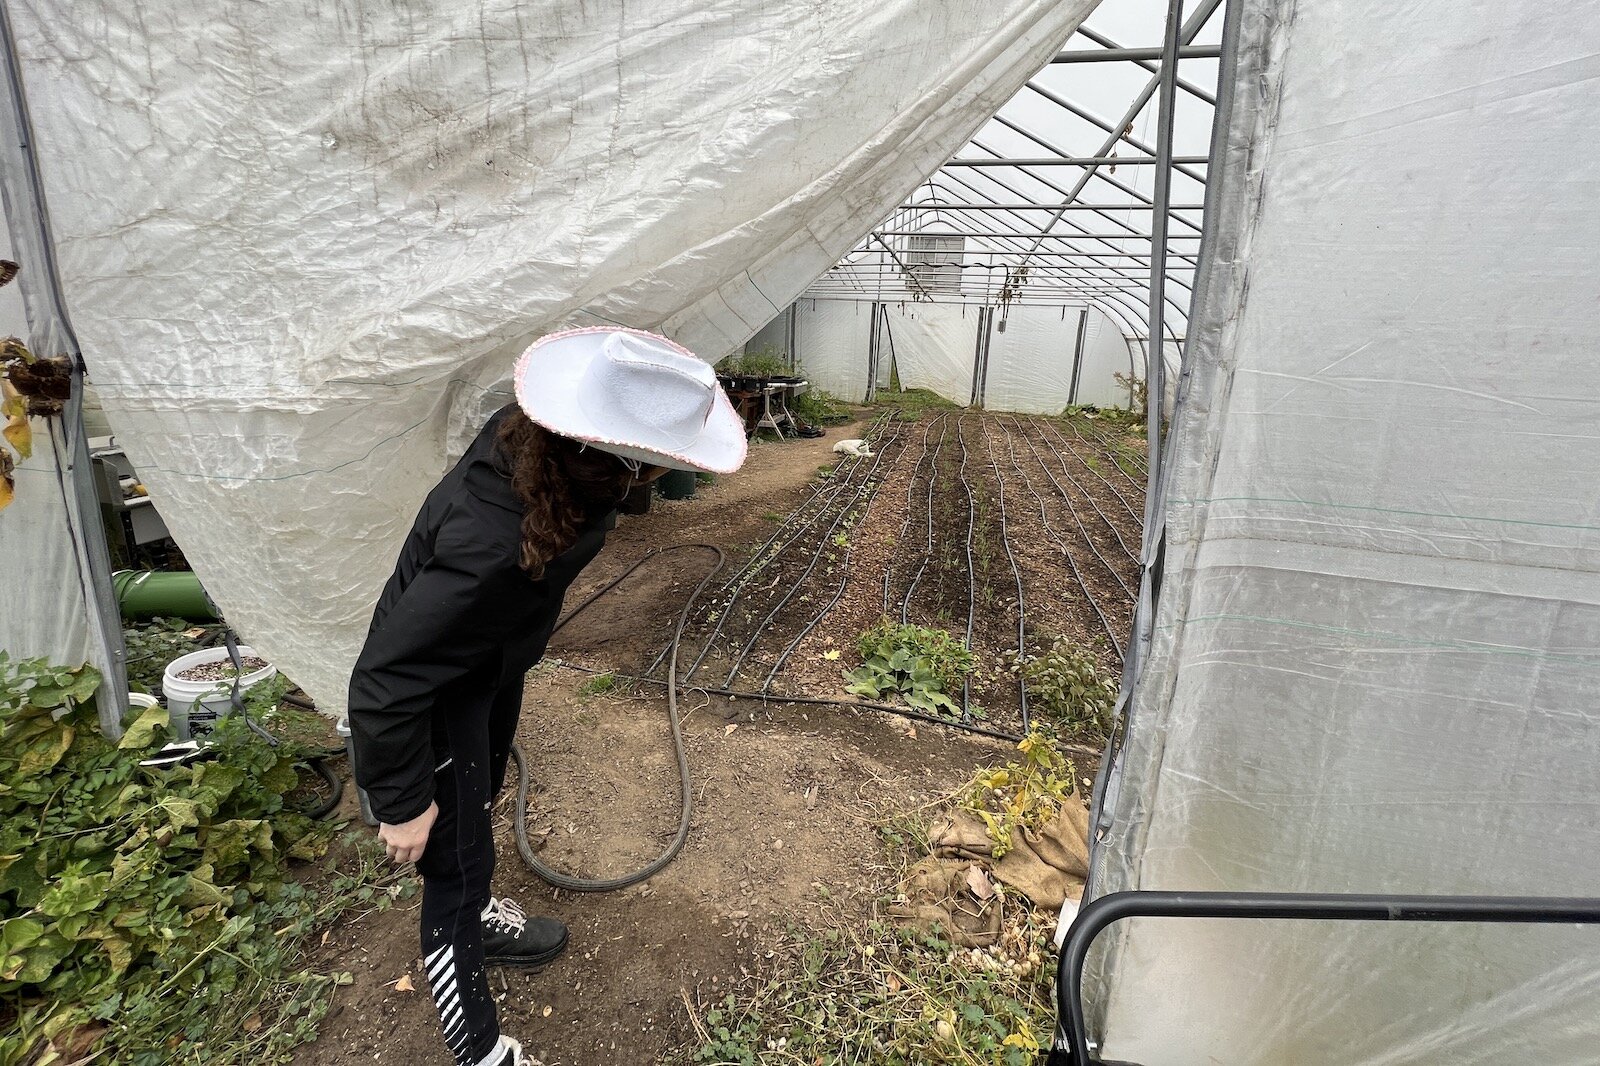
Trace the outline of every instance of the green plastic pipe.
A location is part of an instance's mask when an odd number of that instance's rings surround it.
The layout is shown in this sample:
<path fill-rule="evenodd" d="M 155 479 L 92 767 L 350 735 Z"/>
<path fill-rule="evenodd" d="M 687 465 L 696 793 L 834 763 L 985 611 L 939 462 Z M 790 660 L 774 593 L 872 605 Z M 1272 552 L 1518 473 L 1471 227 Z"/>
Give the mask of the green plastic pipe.
<path fill-rule="evenodd" d="M 146 619 L 156 617 L 175 617 L 197 622 L 212 622 L 220 620 L 220 615 L 195 574 L 187 571 L 128 571 L 113 574 L 113 587 L 123 616 L 130 619 Z"/>

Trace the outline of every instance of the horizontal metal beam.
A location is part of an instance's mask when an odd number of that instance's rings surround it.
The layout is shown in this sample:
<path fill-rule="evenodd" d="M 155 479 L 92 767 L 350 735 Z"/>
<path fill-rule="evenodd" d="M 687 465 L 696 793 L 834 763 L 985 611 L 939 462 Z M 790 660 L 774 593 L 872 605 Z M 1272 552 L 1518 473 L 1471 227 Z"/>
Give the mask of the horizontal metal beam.
<path fill-rule="evenodd" d="M 1087 166 L 1154 165 L 1157 161 L 1153 156 L 1111 156 L 977 159 L 957 158 L 944 163 L 944 167 L 998 167 Z M 1206 165 L 1210 161 L 1207 156 L 1176 156 L 1171 159 L 1171 164 Z"/>
<path fill-rule="evenodd" d="M 1154 205 L 1134 202 L 1119 204 L 1078 204 L 996 203 L 974 204 L 959 202 L 928 202 L 899 207 L 896 211 L 925 212 L 945 210 L 960 211 L 1092 211 L 1096 212 L 1129 210 L 1142 211 L 1154 210 Z M 1176 204 L 1168 206 L 1170 211 L 1204 211 L 1204 204 Z"/>
<path fill-rule="evenodd" d="M 1005 231 L 983 232 L 965 231 L 941 233 L 924 230 L 878 230 L 874 232 L 881 236 L 920 236 L 996 238 L 1054 239 L 1063 240 L 1129 240 L 1147 242 L 1151 240 L 1151 234 L 1133 232 L 1104 234 L 1096 233 L 1031 233 L 1024 231 Z M 1200 240 L 1202 233 L 1169 235 L 1169 239 Z"/>
<path fill-rule="evenodd" d="M 1163 50 L 1159 47 L 1148 48 L 1111 48 L 1065 51 L 1057 54 L 1050 62 L 1054 64 L 1064 64 L 1161 60 Z M 1220 57 L 1220 46 L 1190 46 L 1180 49 L 1178 56 L 1179 60 L 1190 59 L 1215 59 Z"/>
<path fill-rule="evenodd" d="M 1185 80 L 1181 76 L 1176 80 L 1179 87 L 1209 106 L 1215 107 L 1217 103 L 1216 97 L 1210 92 Z M 1080 26 L 1076 32 L 1103 48 L 1115 49 L 1122 47 L 1117 42 L 1086 27 Z M 1203 29 L 1220 4 L 1211 6 L 1210 11 L 1206 12 L 1199 24 L 1191 24 L 1193 32 L 1185 36 L 1184 47 Z M 1159 63 L 1135 59 L 1134 64 L 1150 73 L 1156 73 L 1159 69 Z"/>

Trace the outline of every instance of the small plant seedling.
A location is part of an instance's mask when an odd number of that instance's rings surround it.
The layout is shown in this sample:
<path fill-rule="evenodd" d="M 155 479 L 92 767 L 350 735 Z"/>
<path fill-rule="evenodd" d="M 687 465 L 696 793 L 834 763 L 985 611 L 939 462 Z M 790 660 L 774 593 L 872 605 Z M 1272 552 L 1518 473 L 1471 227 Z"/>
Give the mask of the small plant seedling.
<path fill-rule="evenodd" d="M 594 676 L 582 682 L 578 687 L 579 694 L 586 698 L 591 698 L 612 692 L 618 686 L 618 680 L 615 674 L 611 672 L 605 672 Z"/>

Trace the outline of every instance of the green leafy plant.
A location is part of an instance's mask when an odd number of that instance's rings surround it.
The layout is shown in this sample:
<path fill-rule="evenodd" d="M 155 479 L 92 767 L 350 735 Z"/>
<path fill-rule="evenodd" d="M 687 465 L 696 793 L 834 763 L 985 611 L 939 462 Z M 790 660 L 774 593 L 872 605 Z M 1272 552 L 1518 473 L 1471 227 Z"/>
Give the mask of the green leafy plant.
<path fill-rule="evenodd" d="M 45 1063 L 114 1051 L 115 1062 L 146 1066 L 174 1062 L 173 1047 L 205 1040 L 212 1061 L 280 1062 L 287 1050 L 311 1036 L 338 976 L 291 970 L 302 936 L 342 904 L 285 880 L 290 858 L 311 859 L 323 851 L 333 830 L 286 807 L 284 797 L 297 786 L 296 760 L 305 754 L 290 742 L 274 748 L 252 734 L 237 715 L 218 723 L 213 758 L 159 771 L 138 764 L 165 740 L 166 712 L 152 707 L 130 722 L 120 743 L 100 733 L 93 697 L 102 680 L 91 667 L 62 668 L 40 660 L 14 661 L 0 651 L 0 916 L 0 1064 Z M 225 1014 L 242 1022 L 232 1037 L 217 1037 L 217 1018 Z"/>
<path fill-rule="evenodd" d="M 153 694 L 159 693 L 166 665 L 179 656 L 198 650 L 200 646 L 197 637 L 190 635 L 198 631 L 191 623 L 182 619 L 157 617 L 146 623 L 129 626 L 123 629 L 129 685 L 132 691 Z"/>
<path fill-rule="evenodd" d="M 1122 387 L 1128 390 L 1130 399 L 1127 413 L 1141 422 L 1147 409 L 1148 396 L 1146 383 L 1144 379 L 1135 377 L 1129 374 L 1119 372 L 1113 374 L 1114 380 Z"/>
<path fill-rule="evenodd" d="M 957 796 L 956 804 L 981 819 L 993 844 L 993 856 L 997 860 L 1010 850 L 1016 833 L 1022 830 L 1035 830 L 1055 817 L 1064 802 L 1073 801 L 1076 773 L 1073 763 L 1058 751 L 1053 742 L 1043 733 L 1035 731 L 1018 743 L 1021 758 L 1003 766 L 980 771 Z"/>
<path fill-rule="evenodd" d="M 1020 677 L 1034 715 L 1049 719 L 1060 730 L 1103 742 L 1108 737 L 1117 693 L 1117 681 L 1105 673 L 1090 650 L 1075 646 L 1064 637 L 1057 636 L 1044 653 L 1014 660 L 1010 669 Z"/>
<path fill-rule="evenodd" d="M 830 425 L 848 422 L 852 416 L 849 407 L 831 393 L 817 388 L 811 388 L 797 396 L 788 403 L 789 410 L 804 422 L 814 425 Z"/>
<path fill-rule="evenodd" d="M 899 695 L 910 706 L 929 713 L 955 714 L 960 709 L 949 696 L 976 667 L 975 657 L 967 645 L 946 631 L 907 624 L 896 624 L 886 618 L 859 636 L 858 647 L 863 665 L 846 673 L 848 692 L 874 700 Z"/>
<path fill-rule="evenodd" d="M 793 373 L 788 361 L 776 348 L 766 347 L 753 351 L 728 356 L 716 365 L 717 371 L 730 376 L 771 377 L 787 375 Z"/>

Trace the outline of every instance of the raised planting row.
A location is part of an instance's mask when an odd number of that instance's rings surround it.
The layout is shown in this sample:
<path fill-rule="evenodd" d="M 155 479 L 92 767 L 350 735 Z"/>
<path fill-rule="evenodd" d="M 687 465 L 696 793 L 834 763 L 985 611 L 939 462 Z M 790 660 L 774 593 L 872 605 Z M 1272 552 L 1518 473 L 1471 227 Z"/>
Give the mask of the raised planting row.
<path fill-rule="evenodd" d="M 818 699 L 862 699 L 1012 736 L 1024 733 L 1036 713 L 1059 719 L 1067 695 L 1094 705 L 1094 713 L 1067 715 L 1088 739 L 1119 668 L 1137 591 L 1142 532 L 1142 455 L 1131 432 L 1081 419 L 1018 416 L 952 409 L 875 420 L 866 432 L 871 454 L 844 457 L 818 480 L 800 505 L 693 607 L 679 658 L 680 682 L 699 688 Z M 664 677 L 665 649 L 651 664 L 651 676 Z"/>

